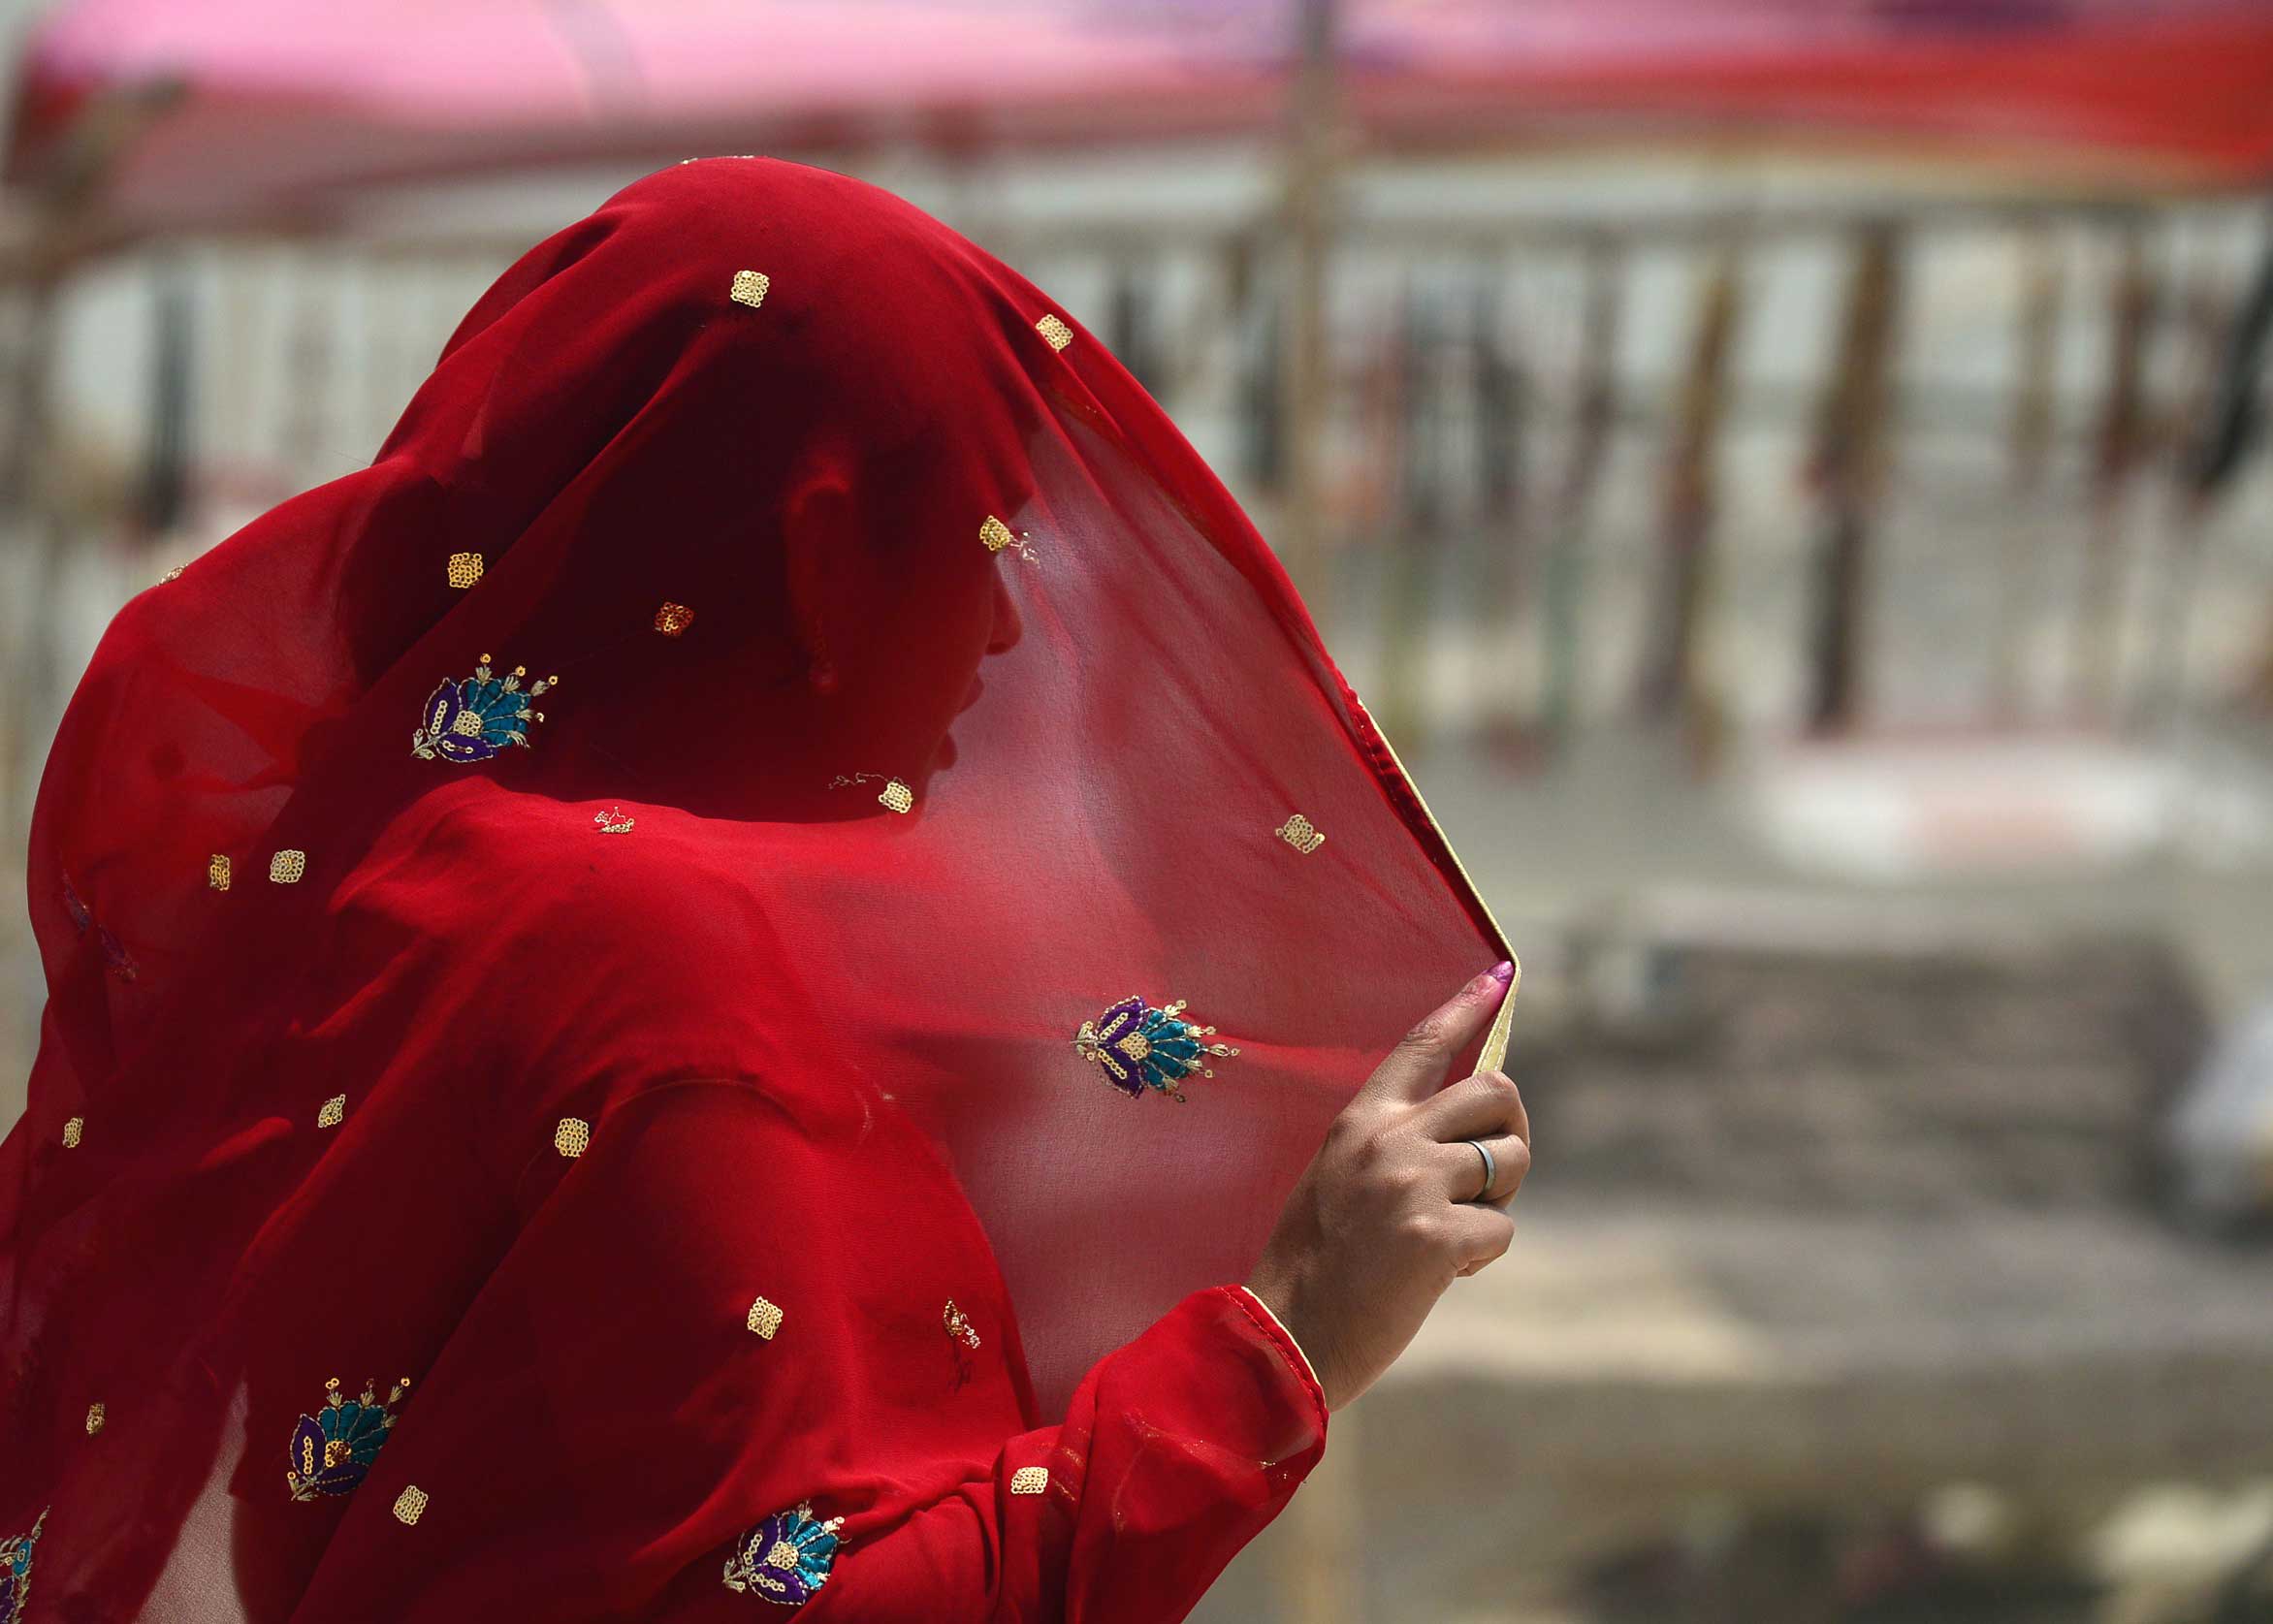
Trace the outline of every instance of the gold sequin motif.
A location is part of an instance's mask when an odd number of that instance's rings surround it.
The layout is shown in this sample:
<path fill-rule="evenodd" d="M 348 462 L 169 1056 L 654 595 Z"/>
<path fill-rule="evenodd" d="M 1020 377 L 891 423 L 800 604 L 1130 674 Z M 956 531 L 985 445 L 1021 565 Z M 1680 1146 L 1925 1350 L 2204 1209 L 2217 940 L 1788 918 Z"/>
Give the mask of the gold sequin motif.
<path fill-rule="evenodd" d="M 590 1146 L 592 1135 L 591 1124 L 572 1117 L 560 1120 L 553 1140 L 554 1147 L 563 1158 L 574 1159 L 581 1157 Z"/>
<path fill-rule="evenodd" d="M 1010 1492 L 1014 1495 L 1040 1495 L 1046 1490 L 1048 1483 L 1048 1470 L 1042 1467 L 1024 1467 L 1015 1470 L 1010 1480 Z"/>
<path fill-rule="evenodd" d="M 77 1148 L 82 1141 L 84 1122 L 83 1118 L 75 1116 L 67 1121 L 63 1128 L 61 1141 L 65 1148 Z"/>
<path fill-rule="evenodd" d="M 182 565 L 175 565 L 168 569 L 160 578 L 160 584 L 168 584 L 177 580 L 184 574 L 186 566 Z"/>
<path fill-rule="evenodd" d="M 336 1127 L 343 1121 L 347 1096 L 342 1094 L 331 1098 L 322 1103 L 315 1122 L 319 1128 Z"/>
<path fill-rule="evenodd" d="M 626 814 L 619 808 L 612 808 L 594 814 L 594 822 L 600 832 L 607 834 L 622 834 L 631 832 L 635 826 L 635 818 Z"/>
<path fill-rule="evenodd" d="M 1306 854 L 1314 852 L 1325 841 L 1326 837 L 1314 827 L 1302 813 L 1295 812 L 1274 833 L 1297 851 Z"/>
<path fill-rule="evenodd" d="M 1053 350 L 1062 352 L 1072 342 L 1073 334 L 1069 326 L 1053 312 L 1042 316 L 1035 324 L 1036 330 L 1049 344 Z"/>
<path fill-rule="evenodd" d="M 654 619 L 654 630 L 666 637 L 677 638 L 695 621 L 695 612 L 688 606 L 665 600 L 658 608 Z"/>
<path fill-rule="evenodd" d="M 306 854 L 303 849 L 285 848 L 274 853 L 271 859 L 269 876 L 272 882 L 281 884 L 296 884 L 304 877 L 306 864 Z"/>
<path fill-rule="evenodd" d="M 980 1337 L 965 1313 L 950 1298 L 945 1303 L 943 1314 L 943 1325 L 947 1335 L 968 1349 L 976 1350 L 980 1345 Z"/>
<path fill-rule="evenodd" d="M 85 1417 L 84 1428 L 87 1436 L 92 1437 L 99 1435 L 105 1427 L 107 1417 L 106 1407 L 102 1401 L 91 1403 Z"/>
<path fill-rule="evenodd" d="M 226 892 L 232 887 L 232 863 L 230 857 L 225 854 L 216 853 L 209 856 L 208 874 L 208 885 L 213 891 Z"/>
<path fill-rule="evenodd" d="M 405 1526 L 414 1526 L 431 1504 L 431 1496 L 415 1485 L 406 1485 L 393 1505 L 393 1514 Z"/>
<path fill-rule="evenodd" d="M 767 274 L 755 271 L 745 270 L 737 272 L 732 281 L 730 292 L 731 299 L 754 309 L 761 305 L 771 284 Z"/>
<path fill-rule="evenodd" d="M 451 589 L 469 589 L 482 579 L 485 568 L 485 557 L 477 552 L 461 552 L 449 556 L 446 565 L 446 579 Z"/>
<path fill-rule="evenodd" d="M 1031 562 L 1036 557 L 1033 549 L 1025 537 L 1011 530 L 1006 523 L 997 517 L 989 514 L 983 521 L 978 534 L 982 544 L 990 554 L 999 555 L 1007 549 L 1014 550 L 1018 557 Z"/>
<path fill-rule="evenodd" d="M 747 1328 L 762 1339 L 770 1341 L 775 1337 L 784 1321 L 784 1309 L 760 1295 L 752 1303 L 746 1318 Z"/>
<path fill-rule="evenodd" d="M 904 814 L 912 811 L 914 801 L 914 793 L 912 787 L 899 778 L 863 772 L 848 775 L 840 775 L 830 780 L 829 787 L 833 788 L 884 780 L 884 786 L 878 796 L 879 803 L 894 813 Z"/>

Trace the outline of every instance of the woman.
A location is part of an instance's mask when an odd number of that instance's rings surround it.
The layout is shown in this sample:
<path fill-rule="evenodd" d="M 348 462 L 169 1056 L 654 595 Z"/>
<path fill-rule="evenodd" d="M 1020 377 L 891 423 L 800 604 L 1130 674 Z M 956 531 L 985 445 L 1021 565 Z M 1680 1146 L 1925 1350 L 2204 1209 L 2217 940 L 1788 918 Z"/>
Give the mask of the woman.
<path fill-rule="evenodd" d="M 283 505 L 121 612 L 58 735 L 32 834 L 32 907 L 51 991 L 28 1110 L 0 1164 L 0 1620 L 737 1619 L 786 1604 L 838 1619 L 1177 1619 L 1320 1458 L 1327 1417 L 1391 1362 L 1449 1280 L 1499 1255 L 1529 1130 L 1504 1076 L 1465 1076 L 1513 983 L 1509 965 L 1473 976 L 1359 1086 L 1385 1037 L 1501 951 L 1498 935 L 1253 530 L 1139 388 L 1030 284 L 919 212 L 855 181 L 765 160 L 709 160 L 650 176 L 522 259 L 472 310 L 373 465 Z"/>

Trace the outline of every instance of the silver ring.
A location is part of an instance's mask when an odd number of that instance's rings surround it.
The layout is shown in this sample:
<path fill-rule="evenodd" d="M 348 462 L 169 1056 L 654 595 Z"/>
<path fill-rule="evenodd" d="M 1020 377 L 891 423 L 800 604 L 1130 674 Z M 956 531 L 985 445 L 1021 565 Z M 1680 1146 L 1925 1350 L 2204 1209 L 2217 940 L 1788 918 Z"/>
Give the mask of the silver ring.
<path fill-rule="evenodd" d="M 1484 1171 L 1484 1184 L 1474 1201 L 1481 1202 L 1486 1200 L 1496 1184 L 1496 1164 L 1494 1157 L 1485 1143 L 1472 1139 L 1462 1141 L 1477 1151 L 1483 1162 Z"/>

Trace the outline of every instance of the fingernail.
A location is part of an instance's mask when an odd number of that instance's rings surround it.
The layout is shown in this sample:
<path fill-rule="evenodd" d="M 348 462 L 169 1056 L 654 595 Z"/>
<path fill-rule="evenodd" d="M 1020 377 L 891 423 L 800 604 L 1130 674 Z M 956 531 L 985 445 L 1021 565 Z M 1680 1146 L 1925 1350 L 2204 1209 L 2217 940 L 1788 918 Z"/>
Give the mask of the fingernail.
<path fill-rule="evenodd" d="M 1503 961 L 1493 967 L 1489 972 L 1491 978 L 1504 985 L 1512 982 L 1514 971 L 1513 961 Z"/>

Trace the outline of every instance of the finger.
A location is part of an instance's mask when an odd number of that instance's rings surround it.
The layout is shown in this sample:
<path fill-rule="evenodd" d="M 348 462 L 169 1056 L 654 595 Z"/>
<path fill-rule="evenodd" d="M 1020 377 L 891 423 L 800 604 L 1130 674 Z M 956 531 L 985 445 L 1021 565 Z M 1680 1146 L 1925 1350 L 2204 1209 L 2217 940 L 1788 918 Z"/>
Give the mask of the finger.
<path fill-rule="evenodd" d="M 1530 1150 L 1524 1140 L 1510 1133 L 1493 1136 L 1477 1135 L 1440 1146 L 1430 1162 L 1442 1174 L 1442 1185 L 1450 1199 L 1457 1203 L 1501 1204 L 1515 1196 L 1530 1167 Z M 1486 1184 L 1486 1162 L 1476 1148 L 1479 1143 L 1490 1152 L 1490 1183 Z"/>
<path fill-rule="evenodd" d="M 1426 1099 L 1440 1088 L 1455 1057 L 1484 1033 L 1507 993 L 1513 974 L 1512 965 L 1504 962 L 1471 980 L 1452 999 L 1426 1016 L 1385 1058 L 1361 1092 L 1377 1100 L 1415 1103 Z"/>
<path fill-rule="evenodd" d="M 1515 1227 L 1512 1218 L 1494 1207 L 1471 1205 L 1455 1208 L 1451 1231 L 1457 1255 L 1460 1260 L 1457 1271 L 1463 1277 L 1472 1275 L 1503 1256 L 1512 1244 Z"/>
<path fill-rule="evenodd" d="M 1517 1085 L 1501 1071 L 1483 1071 L 1444 1088 L 1423 1105 L 1415 1117 L 1415 1126 L 1431 1138 L 1446 1142 L 1508 1132 L 1530 1144 L 1531 1131 L 1526 1109 Z"/>

